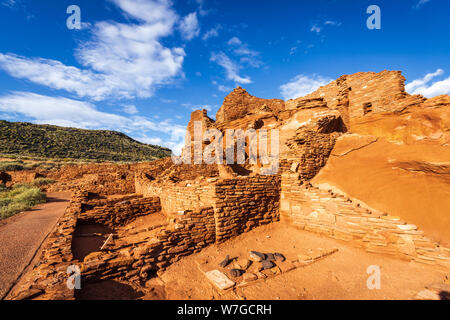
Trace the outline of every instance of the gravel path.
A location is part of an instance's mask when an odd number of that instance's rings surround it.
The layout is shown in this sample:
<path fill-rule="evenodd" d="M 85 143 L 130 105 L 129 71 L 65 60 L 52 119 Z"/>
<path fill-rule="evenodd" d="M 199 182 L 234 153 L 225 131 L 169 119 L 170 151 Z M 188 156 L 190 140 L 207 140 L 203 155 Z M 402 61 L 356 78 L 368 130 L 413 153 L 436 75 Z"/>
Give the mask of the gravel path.
<path fill-rule="evenodd" d="M 46 237 L 55 225 L 58 220 L 63 214 L 70 200 L 70 195 L 63 193 L 47 193 L 48 202 L 44 204 L 38 205 L 31 210 L 19 214 L 1 222 L 0 229 L 0 299 L 2 299 L 16 282 L 21 275 L 23 271 L 30 263 Z"/>

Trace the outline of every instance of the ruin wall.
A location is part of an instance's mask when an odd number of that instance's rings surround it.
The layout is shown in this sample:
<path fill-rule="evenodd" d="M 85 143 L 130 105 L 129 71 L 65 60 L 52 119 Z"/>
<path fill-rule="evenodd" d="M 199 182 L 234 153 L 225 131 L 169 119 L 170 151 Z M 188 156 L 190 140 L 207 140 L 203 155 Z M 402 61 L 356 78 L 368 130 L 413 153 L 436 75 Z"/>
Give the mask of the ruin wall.
<path fill-rule="evenodd" d="M 207 184 L 195 183 L 191 183 L 182 183 L 182 185 L 178 184 L 168 183 L 164 185 L 158 184 L 150 184 L 144 187 L 140 187 L 141 190 L 144 197 L 160 197 L 162 212 L 167 215 L 181 211 L 189 210 L 202 207 L 214 206 L 215 195 L 214 184 Z"/>
<path fill-rule="evenodd" d="M 274 222 L 279 220 L 279 206 L 280 178 L 277 176 L 255 176 L 253 177 L 240 177 L 233 179 L 227 179 L 219 181 L 215 186 L 215 190 L 217 198 L 215 205 L 216 233 L 216 241 L 221 242 L 248 231 L 258 226 Z"/>
<path fill-rule="evenodd" d="M 118 199 L 111 200 L 101 205 L 97 205 L 92 209 L 82 213 L 79 218 L 88 222 L 97 223 L 112 227 L 127 225 L 138 217 L 161 211 L 161 205 L 159 197 L 138 198 L 134 196 L 135 197 L 122 197 Z"/>
<path fill-rule="evenodd" d="M 341 194 L 336 194 L 331 191 L 319 189 L 307 183 L 299 185 L 297 174 L 289 173 L 284 173 L 282 178 L 280 208 L 281 220 L 291 224 L 303 230 L 322 234 L 332 238 L 348 242 L 352 245 L 362 248 L 369 252 L 392 255 L 400 258 L 424 263 L 441 265 L 450 267 L 450 249 L 441 246 L 432 240 L 424 236 L 422 232 L 416 226 L 403 221 L 399 217 L 391 216 L 385 213 L 378 212 Z"/>

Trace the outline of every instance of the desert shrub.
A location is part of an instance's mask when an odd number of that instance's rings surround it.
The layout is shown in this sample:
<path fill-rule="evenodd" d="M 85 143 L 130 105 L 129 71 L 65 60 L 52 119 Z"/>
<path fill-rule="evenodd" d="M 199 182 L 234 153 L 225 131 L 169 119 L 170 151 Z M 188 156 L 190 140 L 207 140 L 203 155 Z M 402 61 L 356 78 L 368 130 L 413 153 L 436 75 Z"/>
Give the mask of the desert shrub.
<path fill-rule="evenodd" d="M 40 164 L 36 162 L 34 163 L 27 163 L 23 165 L 23 170 L 33 170 L 40 166 Z"/>
<path fill-rule="evenodd" d="M 46 201 L 46 197 L 45 193 L 41 192 L 39 188 L 25 184 L 17 185 L 17 184 L 11 189 L 9 189 L 0 193 L 0 219 L 4 219 L 9 217 L 20 212 L 27 210 L 40 203 L 44 203 Z"/>
<path fill-rule="evenodd" d="M 33 185 L 39 187 L 55 183 L 55 181 L 51 179 L 47 178 L 37 178 L 33 181 Z"/>
<path fill-rule="evenodd" d="M 16 161 L 2 161 L 4 162 L 0 162 L 0 171 L 20 171 L 24 169 L 24 165 L 20 162 Z"/>

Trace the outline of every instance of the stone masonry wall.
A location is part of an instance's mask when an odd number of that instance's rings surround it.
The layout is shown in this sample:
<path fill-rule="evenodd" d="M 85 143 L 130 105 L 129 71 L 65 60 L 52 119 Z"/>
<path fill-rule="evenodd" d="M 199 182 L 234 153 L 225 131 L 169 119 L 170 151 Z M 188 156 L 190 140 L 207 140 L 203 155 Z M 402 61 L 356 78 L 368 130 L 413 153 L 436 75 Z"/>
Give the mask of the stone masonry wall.
<path fill-rule="evenodd" d="M 135 196 L 126 196 L 110 201 L 105 201 L 100 206 L 96 206 L 91 210 L 82 213 L 78 218 L 90 222 L 97 223 L 112 227 L 122 226 L 131 222 L 138 217 L 161 211 L 161 205 L 159 197 L 139 198 Z"/>
<path fill-rule="evenodd" d="M 286 106 L 303 100 L 323 98 L 331 109 L 338 109 L 342 115 L 347 128 L 351 127 L 350 122 L 355 118 L 361 117 L 369 113 L 375 113 L 399 111 L 408 106 L 416 105 L 425 101 L 424 97 L 417 95 L 410 95 L 405 92 L 404 84 L 405 80 L 400 71 L 383 71 L 378 73 L 372 72 L 362 72 L 349 75 L 345 75 L 325 86 L 321 87 L 316 91 L 304 97 L 299 98 L 286 102 Z"/>
<path fill-rule="evenodd" d="M 121 248 L 121 251 L 98 253 L 86 257 L 84 262 L 81 264 L 82 276 L 85 282 L 103 280 L 114 278 L 131 281 L 146 281 L 151 273 L 164 268 L 177 261 L 182 257 L 198 252 L 203 248 L 215 242 L 215 234 L 214 211 L 212 207 L 191 211 L 187 211 L 172 220 L 168 226 L 161 228 L 153 239 L 140 246 L 132 246 Z"/>
<path fill-rule="evenodd" d="M 220 242 L 248 231 L 258 226 L 279 220 L 279 206 L 280 178 L 277 176 L 257 176 L 253 177 L 244 177 L 232 179 L 227 179 L 217 182 L 215 191 L 217 196 L 217 200 L 215 205 L 216 231 L 216 241 Z"/>
<path fill-rule="evenodd" d="M 430 239 L 424 236 L 422 231 L 418 230 L 415 225 L 408 224 L 397 217 L 378 212 L 369 208 L 365 208 L 348 197 L 314 187 L 308 183 L 299 186 L 297 174 L 289 173 L 284 173 L 282 177 L 281 192 L 281 204 L 280 208 L 281 220 L 296 226 L 300 229 L 322 234 L 336 239 L 345 241 L 362 248 L 369 252 L 393 255 L 403 259 L 425 263 L 442 265 L 450 267 L 450 249 L 442 247 Z"/>
<path fill-rule="evenodd" d="M 407 93 L 405 92 L 404 85 L 405 80 L 400 71 L 384 71 L 379 73 L 371 72 L 362 72 L 343 76 L 327 85 L 320 88 L 315 92 L 304 98 L 324 98 L 330 108 L 337 108 L 341 91 L 345 88 L 349 88 L 348 92 L 350 117 L 360 117 L 364 115 L 363 107 L 367 102 L 372 104 L 372 112 L 375 113 L 390 111 L 395 107 L 394 103 L 398 100 L 406 97 Z"/>
<path fill-rule="evenodd" d="M 93 206 L 98 200 L 89 200 L 89 193 L 85 192 L 74 195 L 64 215 L 58 222 L 56 227 L 44 244 L 41 256 L 37 265 L 24 276 L 20 287 L 15 288 L 9 298 L 14 300 L 31 299 L 59 300 L 74 299 L 76 295 L 76 291 L 68 289 L 67 282 L 69 276 L 66 269 L 70 266 L 76 266 L 80 268 L 82 281 L 84 284 L 95 281 L 110 279 L 119 279 L 133 281 L 145 281 L 149 276 L 150 272 L 165 268 L 182 257 L 199 251 L 203 248 L 215 242 L 215 228 L 214 211 L 212 207 L 189 211 L 185 211 L 172 218 L 168 225 L 157 230 L 154 238 L 138 246 L 132 245 L 112 250 L 106 249 L 92 253 L 85 257 L 83 261 L 74 260 L 71 248 L 73 235 L 78 222 L 85 222 L 93 218 L 95 210 L 84 212 L 83 208 Z M 155 199 L 138 199 L 147 201 L 156 204 Z M 120 205 L 120 203 L 112 201 L 116 205 Z M 107 218 L 106 222 L 112 220 Z M 100 212 L 95 213 L 100 216 Z"/>
<path fill-rule="evenodd" d="M 205 181 L 185 182 L 181 184 L 173 184 L 167 183 L 163 185 L 152 183 L 139 187 L 145 197 L 155 196 L 160 197 L 162 210 L 166 216 L 170 217 L 186 210 L 195 210 L 202 207 L 213 207 L 215 211 L 217 241 L 219 242 L 243 233 L 257 226 L 279 220 L 279 206 L 280 178 L 276 176 L 257 175 L 249 177 L 241 177 L 220 180 L 216 178 L 212 178 Z"/>
<path fill-rule="evenodd" d="M 151 184 L 141 189 L 144 197 L 150 197 L 154 196 L 159 197 L 161 202 L 162 212 L 168 215 L 181 211 L 190 210 L 202 207 L 214 206 L 215 192 L 214 184 L 208 183 L 201 183 L 197 182 L 176 184 L 172 183 L 166 183 L 165 185 L 157 184 Z"/>

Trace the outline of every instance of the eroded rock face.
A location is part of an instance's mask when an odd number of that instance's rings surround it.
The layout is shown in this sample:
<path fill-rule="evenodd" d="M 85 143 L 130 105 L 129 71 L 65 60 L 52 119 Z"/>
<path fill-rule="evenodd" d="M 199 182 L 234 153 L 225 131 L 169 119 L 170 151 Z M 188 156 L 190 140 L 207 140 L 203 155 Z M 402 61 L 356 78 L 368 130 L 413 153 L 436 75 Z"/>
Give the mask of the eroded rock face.
<path fill-rule="evenodd" d="M 226 97 L 221 108 L 219 110 L 216 115 L 216 121 L 220 123 L 236 120 L 242 117 L 253 113 L 254 114 L 269 112 L 275 115 L 284 110 L 284 101 L 279 99 L 264 99 L 255 97 L 251 95 L 244 89 L 240 87 L 237 87 Z"/>

